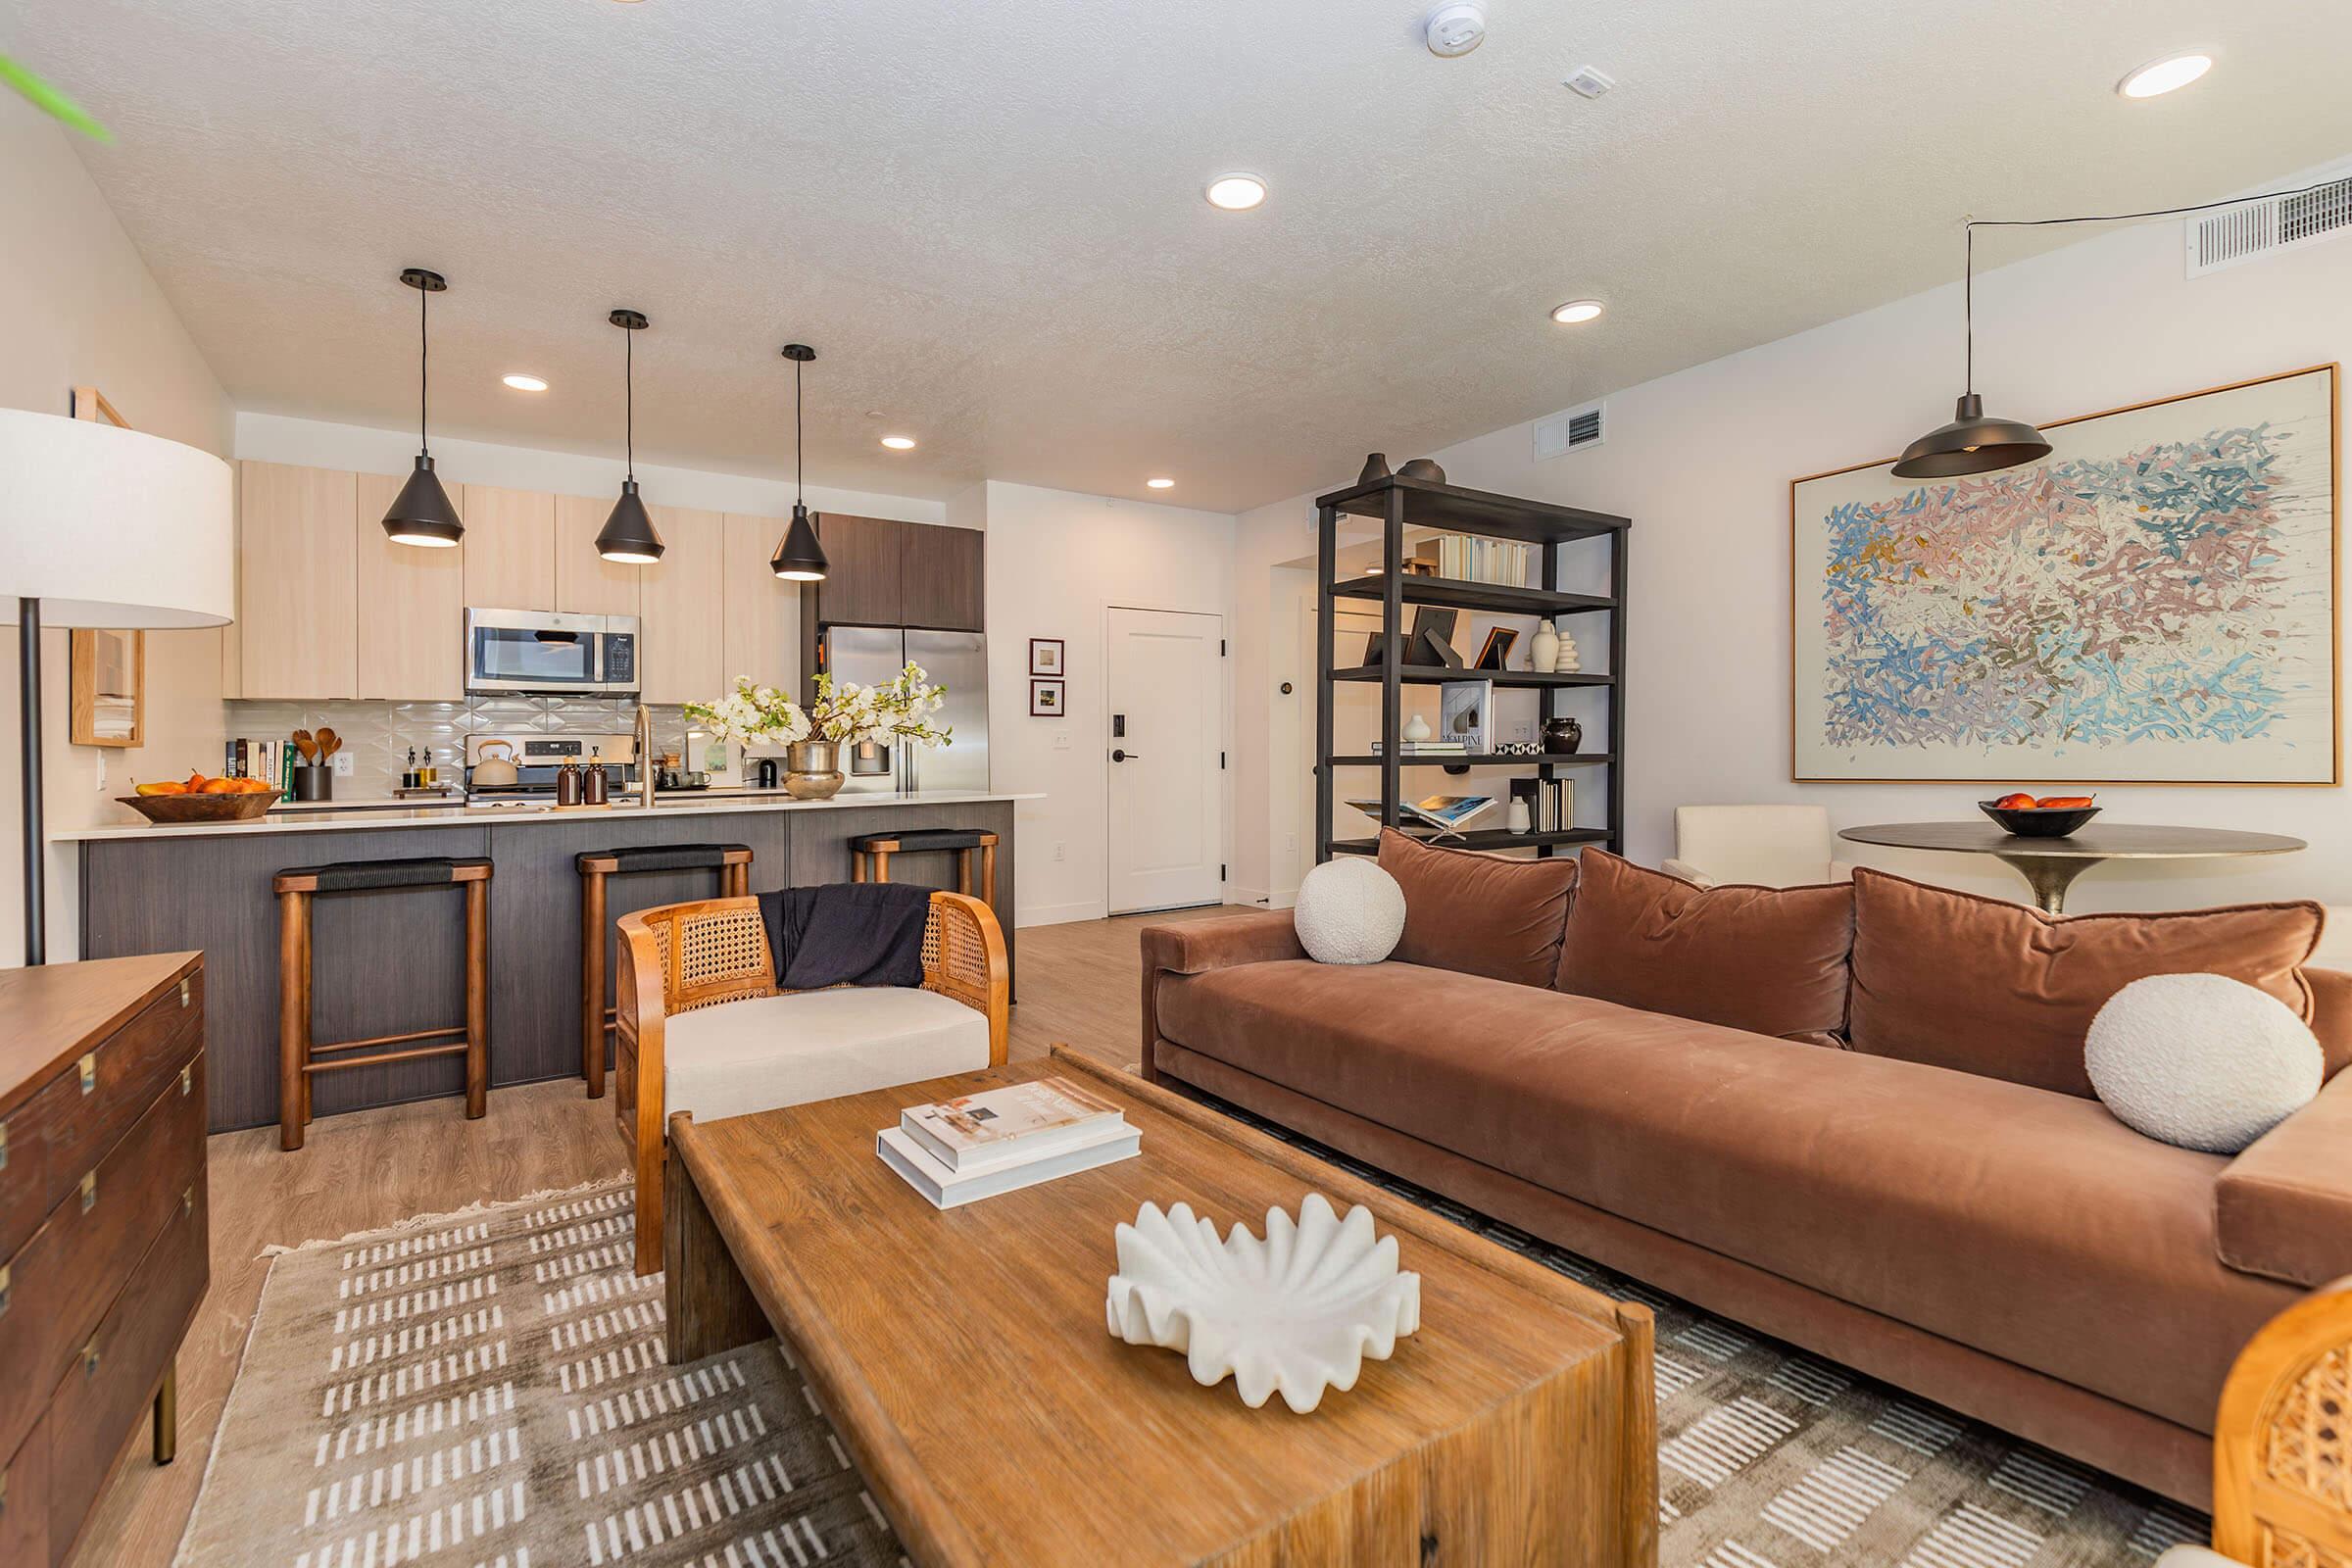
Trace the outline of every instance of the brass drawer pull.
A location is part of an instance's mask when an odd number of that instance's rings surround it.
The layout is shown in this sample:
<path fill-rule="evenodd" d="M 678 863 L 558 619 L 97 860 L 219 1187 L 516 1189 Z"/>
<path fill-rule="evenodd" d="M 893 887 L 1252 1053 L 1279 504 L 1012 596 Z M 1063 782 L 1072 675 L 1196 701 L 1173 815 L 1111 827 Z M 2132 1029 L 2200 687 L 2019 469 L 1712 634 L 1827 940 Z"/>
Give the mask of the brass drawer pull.
<path fill-rule="evenodd" d="M 0 1170 L 6 1170 L 8 1162 L 8 1124 L 4 1121 L 0 1121 Z"/>
<path fill-rule="evenodd" d="M 78 1068 L 81 1093 L 86 1096 L 94 1092 L 97 1078 L 95 1054 L 85 1054 L 78 1059 Z"/>
<path fill-rule="evenodd" d="M 193 1066 L 192 1062 L 180 1068 L 179 1077 L 180 1092 L 185 1099 L 192 1091 L 192 1072 Z"/>
<path fill-rule="evenodd" d="M 192 1213 L 193 1207 L 193 1186 L 191 1185 L 183 1191 L 182 1202 L 183 1214 Z"/>
<path fill-rule="evenodd" d="M 192 996 L 192 983 L 190 979 L 182 978 L 178 985 L 179 1004 L 184 1008 L 190 1004 Z"/>
<path fill-rule="evenodd" d="M 100 1354 L 97 1341 L 94 1336 L 83 1348 L 81 1354 L 85 1376 L 95 1376 L 100 1363 Z"/>
<path fill-rule="evenodd" d="M 9 1305 L 13 1269 L 8 1265 L 0 1265 L 0 1316 L 4 1316 Z"/>
<path fill-rule="evenodd" d="M 82 1212 L 87 1213 L 94 1207 L 96 1197 L 96 1178 L 97 1172 L 94 1167 L 83 1176 L 80 1183 L 81 1204 Z"/>

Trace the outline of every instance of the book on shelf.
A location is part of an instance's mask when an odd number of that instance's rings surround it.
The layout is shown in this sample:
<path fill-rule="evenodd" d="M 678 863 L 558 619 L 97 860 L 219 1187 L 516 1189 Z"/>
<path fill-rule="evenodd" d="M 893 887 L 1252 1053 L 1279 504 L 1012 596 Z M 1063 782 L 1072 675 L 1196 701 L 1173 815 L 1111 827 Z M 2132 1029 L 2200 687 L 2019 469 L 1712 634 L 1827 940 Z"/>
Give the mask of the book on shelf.
<path fill-rule="evenodd" d="M 1140 1152 L 1140 1131 L 1121 1120 L 1092 1128 L 1078 1142 L 1062 1144 L 1029 1157 L 1015 1156 L 961 1169 L 949 1167 L 908 1136 L 903 1127 L 881 1129 L 877 1134 L 876 1152 L 885 1164 L 935 1206 L 946 1209 L 1134 1157 Z"/>
<path fill-rule="evenodd" d="M 1504 586 L 1526 587 L 1530 564 L 1534 562 L 1533 548 L 1525 543 L 1450 533 L 1422 543 L 1416 550 L 1416 559 L 1431 563 L 1440 577 Z"/>
<path fill-rule="evenodd" d="M 1471 750 L 1465 743 L 1458 741 L 1399 741 L 1397 755 L 1465 755 Z M 1371 753 L 1378 756 L 1384 752 L 1385 746 L 1383 740 L 1375 739 L 1370 744 Z"/>
<path fill-rule="evenodd" d="M 1056 1076 L 904 1109 L 899 1130 L 921 1151 L 952 1172 L 993 1167 L 1038 1157 L 1090 1141 L 1106 1128 L 1125 1127 L 1123 1114 L 1115 1104 L 1069 1079 Z"/>
<path fill-rule="evenodd" d="M 1400 826 L 1409 827 L 1418 825 L 1438 829 L 1441 835 L 1457 832 L 1466 824 L 1494 807 L 1494 798 L 1482 796 L 1432 795 L 1417 801 L 1399 801 L 1397 810 L 1405 820 Z M 1350 798 L 1345 803 L 1379 821 L 1383 813 L 1382 804 L 1378 799 Z"/>

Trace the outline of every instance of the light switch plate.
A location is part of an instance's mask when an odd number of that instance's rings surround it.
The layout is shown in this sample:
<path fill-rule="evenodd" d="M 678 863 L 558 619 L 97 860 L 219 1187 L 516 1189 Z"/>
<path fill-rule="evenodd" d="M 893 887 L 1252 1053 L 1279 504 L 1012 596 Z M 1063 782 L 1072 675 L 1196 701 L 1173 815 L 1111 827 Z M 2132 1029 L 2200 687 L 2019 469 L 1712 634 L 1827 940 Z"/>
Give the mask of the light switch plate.
<path fill-rule="evenodd" d="M 1054 741 L 1054 749 L 1058 751 L 1071 749 L 1071 736 L 1069 732 L 1064 731 L 1055 733 Z"/>

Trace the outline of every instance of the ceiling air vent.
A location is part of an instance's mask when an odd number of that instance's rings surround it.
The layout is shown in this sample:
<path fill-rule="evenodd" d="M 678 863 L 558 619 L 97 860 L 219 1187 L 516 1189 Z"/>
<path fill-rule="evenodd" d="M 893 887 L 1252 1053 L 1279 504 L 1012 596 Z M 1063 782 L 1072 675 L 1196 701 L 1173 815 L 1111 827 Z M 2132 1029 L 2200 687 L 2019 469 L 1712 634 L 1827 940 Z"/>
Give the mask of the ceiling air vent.
<path fill-rule="evenodd" d="M 1604 420 L 1605 403 L 1595 402 L 1537 420 L 1533 426 L 1534 458 L 1539 461 L 1559 457 L 1570 452 L 1601 444 L 1605 437 Z"/>
<path fill-rule="evenodd" d="M 2273 254 L 2337 237 L 2352 229 L 2352 176 L 2341 177 L 2300 193 L 2240 204 L 2186 220 L 2186 275 L 2192 277 Z"/>

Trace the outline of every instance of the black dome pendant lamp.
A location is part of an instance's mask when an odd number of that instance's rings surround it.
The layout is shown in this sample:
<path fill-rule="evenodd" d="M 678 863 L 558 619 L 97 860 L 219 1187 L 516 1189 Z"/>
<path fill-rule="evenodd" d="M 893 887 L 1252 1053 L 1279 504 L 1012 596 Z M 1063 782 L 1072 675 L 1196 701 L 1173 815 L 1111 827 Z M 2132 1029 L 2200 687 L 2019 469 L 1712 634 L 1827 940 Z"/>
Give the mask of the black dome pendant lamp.
<path fill-rule="evenodd" d="M 802 475 L 805 467 L 802 412 L 802 368 L 816 357 L 813 348 L 798 343 L 785 345 L 781 354 L 795 365 L 796 499 L 790 523 L 770 564 L 773 574 L 779 578 L 796 581 L 822 581 L 826 576 L 830 565 L 816 535 L 814 519 L 802 499 Z"/>
<path fill-rule="evenodd" d="M 419 405 L 420 450 L 412 472 L 381 520 L 391 542 L 428 548 L 450 548 L 459 544 L 465 529 L 436 474 L 426 439 L 426 304 L 430 294 L 446 291 L 448 284 L 440 273 L 412 267 L 399 273 L 400 282 L 419 292 Z"/>
<path fill-rule="evenodd" d="M 611 311 L 609 320 L 625 331 L 624 371 L 626 474 L 619 497 L 595 542 L 598 555 L 606 561 L 627 564 L 648 564 L 658 563 L 665 550 L 643 502 L 633 472 L 633 335 L 651 324 L 643 314 L 626 308 Z"/>
<path fill-rule="evenodd" d="M 2038 429 L 2026 422 L 1988 416 L 1973 387 L 1973 239 L 1975 222 L 1967 224 L 1964 246 L 1964 328 L 1966 343 L 1964 393 L 1957 401 L 1954 419 L 1912 442 L 1892 466 L 1892 476 L 1909 479 L 1954 477 L 2000 470 L 2035 461 L 2050 454 L 2051 445 Z"/>

